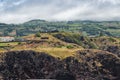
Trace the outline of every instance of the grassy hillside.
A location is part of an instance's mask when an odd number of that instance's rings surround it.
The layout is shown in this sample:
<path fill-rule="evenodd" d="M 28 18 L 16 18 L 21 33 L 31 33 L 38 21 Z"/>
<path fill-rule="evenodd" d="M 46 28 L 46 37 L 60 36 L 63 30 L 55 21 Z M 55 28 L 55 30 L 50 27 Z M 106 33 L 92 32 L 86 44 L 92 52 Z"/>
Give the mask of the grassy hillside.
<path fill-rule="evenodd" d="M 40 52 L 45 52 L 55 57 L 59 57 L 63 59 L 63 58 L 74 55 L 75 52 L 79 50 L 90 49 L 102 50 L 111 52 L 117 55 L 118 56 L 120 56 L 119 51 L 120 53 L 120 39 L 118 38 L 105 36 L 93 37 L 84 36 L 83 34 L 79 33 L 62 32 L 57 32 L 59 33 L 36 33 L 40 35 L 41 36 L 36 36 L 36 34 L 33 34 L 28 36 L 24 36 L 23 39 L 25 39 L 25 42 L 12 42 L 4 43 L 0 43 L 0 50 L 1 52 L 12 51 L 30 50 L 32 50 Z"/>
<path fill-rule="evenodd" d="M 97 37 L 90 37 L 86 36 L 81 33 L 65 32 L 56 32 L 52 33 L 40 33 L 32 34 L 27 36 L 23 36 L 24 42 L 1 42 L 0 45 L 0 78 L 5 79 L 33 79 L 39 78 L 42 79 L 49 79 L 49 78 L 53 79 L 78 80 L 83 80 L 81 79 L 88 80 L 119 80 L 120 78 L 119 69 L 120 71 L 120 38 L 105 36 L 102 35 Z M 54 76 L 52 75 L 55 74 Z"/>
<path fill-rule="evenodd" d="M 64 31 L 63 33 L 59 33 L 53 34 L 53 36 L 63 41 L 71 43 L 74 43 L 81 46 L 85 48 L 92 48 L 97 49 L 97 47 L 95 43 L 91 41 L 89 37 L 85 36 L 81 35 L 83 34 L 77 33 L 70 33 L 66 32 L 66 34 Z"/>

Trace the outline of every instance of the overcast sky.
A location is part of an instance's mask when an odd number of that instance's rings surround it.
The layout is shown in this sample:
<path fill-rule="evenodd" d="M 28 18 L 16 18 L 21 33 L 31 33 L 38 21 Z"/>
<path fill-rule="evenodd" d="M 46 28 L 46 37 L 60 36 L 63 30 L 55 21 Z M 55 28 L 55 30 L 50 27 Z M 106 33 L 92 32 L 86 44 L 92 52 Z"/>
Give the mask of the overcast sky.
<path fill-rule="evenodd" d="M 98 21 L 103 20 L 120 20 L 120 0 L 0 0 L 0 22 L 5 23 L 21 23 L 29 20 L 36 19 L 52 20 L 56 21 L 55 20 L 63 21 L 61 20 L 100 20 Z"/>

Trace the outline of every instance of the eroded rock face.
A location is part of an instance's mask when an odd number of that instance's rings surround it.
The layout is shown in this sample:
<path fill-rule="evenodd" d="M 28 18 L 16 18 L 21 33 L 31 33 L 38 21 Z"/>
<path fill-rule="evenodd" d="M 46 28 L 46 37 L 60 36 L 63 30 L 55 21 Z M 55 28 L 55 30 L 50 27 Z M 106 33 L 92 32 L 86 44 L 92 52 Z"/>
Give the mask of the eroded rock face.
<path fill-rule="evenodd" d="M 120 46 L 108 46 L 106 50 L 107 51 L 111 52 L 119 56 L 117 57 L 120 57 Z"/>
<path fill-rule="evenodd" d="M 6 56 L 4 58 L 4 63 L 2 63 L 1 67 L 5 68 L 1 70 L 2 75 L 3 73 L 4 78 L 8 79 L 11 78 L 18 78 L 22 79 L 35 78 L 41 79 L 46 78 L 50 78 L 50 75 L 54 74 L 55 70 L 57 70 L 57 67 L 59 63 L 59 61 L 53 57 L 44 53 L 37 53 L 33 51 L 18 51 L 14 52 L 10 52 L 6 53 Z"/>
<path fill-rule="evenodd" d="M 82 60 L 82 62 L 85 62 L 88 66 L 87 65 L 88 69 L 88 73 L 89 72 L 94 75 L 94 79 L 96 77 L 97 80 L 97 76 L 100 80 L 104 79 L 107 80 L 105 79 L 112 80 L 119 80 L 120 78 L 120 58 L 115 55 L 114 55 L 111 53 L 104 51 L 98 51 L 96 52 L 95 50 L 95 52 L 91 50 L 82 50 L 84 51 L 79 51 L 76 55 L 77 58 Z"/>
<path fill-rule="evenodd" d="M 60 60 L 49 55 L 44 53 L 40 53 L 32 51 L 18 51 L 8 52 L 4 54 L 3 60 L 0 64 L 0 77 L 7 80 L 12 79 L 23 79 L 21 80 L 28 79 L 48 79 L 67 80 L 119 80 L 120 78 L 120 59 L 113 55 L 107 52 L 102 51 L 98 52 L 94 52 L 90 50 L 86 50 L 82 51 L 78 51 L 74 57 L 69 57 L 63 60 Z"/>

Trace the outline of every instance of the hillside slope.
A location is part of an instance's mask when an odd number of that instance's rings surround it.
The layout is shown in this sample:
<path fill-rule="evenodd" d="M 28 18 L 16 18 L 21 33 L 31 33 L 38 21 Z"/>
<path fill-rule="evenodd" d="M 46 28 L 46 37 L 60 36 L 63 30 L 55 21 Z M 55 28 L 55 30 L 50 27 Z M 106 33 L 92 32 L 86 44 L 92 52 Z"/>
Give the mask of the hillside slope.
<path fill-rule="evenodd" d="M 3 79 L 41 79 L 48 79 L 67 80 L 105 80 L 119 80 L 120 78 L 120 72 L 119 74 L 120 66 L 120 58 L 108 52 L 103 51 L 99 51 L 95 50 L 96 51 L 90 50 L 80 50 L 72 57 L 68 57 L 62 60 L 59 60 L 59 59 L 42 52 L 42 53 L 31 51 L 16 51 L 4 53 L 2 59 L 0 63 L 0 77 Z"/>
<path fill-rule="evenodd" d="M 80 33 L 57 32 L 58 33 L 39 33 L 40 37 L 37 37 L 36 34 L 33 34 L 28 36 L 24 36 L 23 39 L 26 41 L 24 42 L 12 42 L 4 43 L 0 43 L 0 52 L 9 51 L 14 51 L 19 50 L 17 51 L 24 50 L 31 50 L 45 52 L 57 57 L 64 58 L 72 55 L 76 52 L 75 51 L 79 50 L 88 49 L 94 49 L 106 51 L 111 52 L 114 54 L 118 55 L 120 58 L 120 38 L 118 38 L 106 36 L 92 37 L 84 36 Z"/>

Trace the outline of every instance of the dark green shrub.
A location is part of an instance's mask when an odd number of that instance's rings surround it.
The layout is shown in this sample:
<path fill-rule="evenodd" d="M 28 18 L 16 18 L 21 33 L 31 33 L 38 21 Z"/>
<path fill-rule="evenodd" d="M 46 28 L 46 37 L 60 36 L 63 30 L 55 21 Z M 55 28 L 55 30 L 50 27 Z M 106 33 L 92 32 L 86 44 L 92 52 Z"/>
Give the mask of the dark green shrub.
<path fill-rule="evenodd" d="M 70 49 L 75 48 L 71 45 L 68 45 L 67 48 Z"/>
<path fill-rule="evenodd" d="M 35 34 L 35 37 L 41 37 L 40 33 L 39 32 Z"/>

